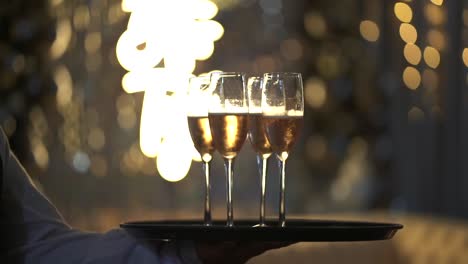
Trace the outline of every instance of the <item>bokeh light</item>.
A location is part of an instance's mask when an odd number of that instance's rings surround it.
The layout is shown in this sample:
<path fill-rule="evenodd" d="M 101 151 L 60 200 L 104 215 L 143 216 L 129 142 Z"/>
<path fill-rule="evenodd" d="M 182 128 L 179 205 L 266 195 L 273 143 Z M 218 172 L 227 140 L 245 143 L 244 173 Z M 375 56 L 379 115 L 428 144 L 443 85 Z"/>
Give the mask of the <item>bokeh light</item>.
<path fill-rule="evenodd" d="M 189 137 L 187 126 L 181 126 L 177 128 L 183 132 L 174 134 L 166 124 L 173 122 L 178 123 L 185 120 L 184 109 L 169 109 L 175 100 L 181 100 L 185 92 L 189 78 L 196 67 L 196 61 L 209 59 L 214 51 L 214 42 L 220 39 L 224 33 L 224 27 L 218 22 L 211 19 L 219 12 L 216 4 L 208 0 L 200 0 L 183 2 L 185 6 L 181 8 L 179 2 L 167 1 L 137 1 L 123 0 L 121 7 L 124 12 L 131 12 L 127 30 L 122 34 L 117 43 L 116 52 L 119 63 L 128 71 L 122 78 L 122 88 L 129 93 L 145 91 L 140 122 L 140 148 L 145 156 L 157 159 L 157 167 L 162 177 L 169 181 L 177 181 L 183 179 L 189 170 L 193 155 L 193 143 L 183 139 Z M 298 60 L 302 55 L 302 47 L 299 41 L 292 39 L 283 42 L 281 50 L 284 57 L 291 60 Z M 118 121 L 121 128 L 132 129 L 136 120 L 136 114 L 134 109 L 119 110 Z M 179 154 L 185 149 L 188 154 L 184 156 Z M 178 151 L 178 155 L 174 153 L 174 149 Z M 164 60 L 164 66 L 159 65 Z"/>
<path fill-rule="evenodd" d="M 425 114 L 419 107 L 413 106 L 408 112 L 408 120 L 411 122 L 417 122 L 422 120 L 425 118 Z"/>
<path fill-rule="evenodd" d="M 466 67 L 468 67 L 468 48 L 464 48 L 462 54 L 462 59 Z"/>
<path fill-rule="evenodd" d="M 441 6 L 443 4 L 444 0 L 431 0 L 432 3 L 436 5 Z"/>
<path fill-rule="evenodd" d="M 116 23 L 123 19 L 125 16 L 123 11 L 121 8 L 121 4 L 119 3 L 115 3 L 109 7 L 109 9 L 107 13 L 107 18 L 108 24 L 112 24 L 111 25 Z"/>
<path fill-rule="evenodd" d="M 50 55 L 52 59 L 58 59 L 64 54 L 68 47 L 70 43 L 72 35 L 72 30 L 70 22 L 68 19 L 62 19 L 57 23 L 56 36 L 57 36 L 50 49 Z"/>
<path fill-rule="evenodd" d="M 429 46 L 424 49 L 424 51 L 423 56 L 425 61 L 428 66 L 435 69 L 436 68 L 437 68 L 440 63 L 440 55 L 438 51 L 434 48 Z"/>
<path fill-rule="evenodd" d="M 463 23 L 465 27 L 468 27 L 468 9 L 464 9 L 463 12 Z"/>
<path fill-rule="evenodd" d="M 56 96 L 56 100 L 58 107 L 63 107 L 67 105 L 71 102 L 73 91 L 73 83 L 70 72 L 69 71 L 66 66 L 62 65 L 58 66 L 54 73 L 54 80 L 56 84 L 57 88 Z"/>
<path fill-rule="evenodd" d="M 380 31 L 378 25 L 374 22 L 370 20 L 365 20 L 360 23 L 360 32 L 362 37 L 368 41 L 373 42 L 377 41 L 379 39 Z"/>
<path fill-rule="evenodd" d="M 217 14 L 219 10 L 217 5 L 211 1 L 207 0 L 197 0 L 196 3 L 191 5 L 190 8 L 194 8 L 193 12 L 194 16 L 194 18 L 204 20 L 209 20 L 215 17 Z"/>
<path fill-rule="evenodd" d="M 84 173 L 88 172 L 89 169 L 91 164 L 91 161 L 88 154 L 82 151 L 79 151 L 75 153 L 73 157 L 72 164 L 76 171 L 81 172 L 79 173 Z"/>
<path fill-rule="evenodd" d="M 85 50 L 89 53 L 94 53 L 98 51 L 100 49 L 102 40 L 101 41 L 101 36 L 100 32 L 91 32 L 87 34 L 85 38 Z"/>
<path fill-rule="evenodd" d="M 419 72 L 416 68 L 409 66 L 407 67 L 406 67 L 403 73 L 403 79 L 404 83 L 409 89 L 414 90 L 418 88 L 421 82 L 421 77 Z"/>
<path fill-rule="evenodd" d="M 281 53 L 285 59 L 290 60 L 296 60 L 300 59 L 303 55 L 303 49 L 302 45 L 300 41 L 296 39 L 287 39 L 282 42 L 280 48 Z"/>
<path fill-rule="evenodd" d="M 416 65 L 418 65 L 421 59 L 421 52 L 420 48 L 416 45 L 411 43 L 409 43 L 405 45 L 404 50 L 404 56 L 407 61 L 411 64 Z"/>
<path fill-rule="evenodd" d="M 33 157 L 35 161 L 39 168 L 43 169 L 47 169 L 47 168 L 49 164 L 49 154 L 47 149 L 44 144 L 40 141 L 36 140 L 34 140 L 30 143 L 32 143 L 32 151 Z"/>
<path fill-rule="evenodd" d="M 106 141 L 105 135 L 103 130 L 97 127 L 93 128 L 92 128 L 88 135 L 87 141 L 89 146 L 93 149 L 97 151 L 101 150 L 105 145 Z"/>
<path fill-rule="evenodd" d="M 326 101 L 327 93 L 325 83 L 324 81 L 318 78 L 314 77 L 308 79 L 305 84 L 305 100 L 307 104 L 313 108 L 320 108 L 324 105 Z"/>
<path fill-rule="evenodd" d="M 441 31 L 434 29 L 430 29 L 427 34 L 427 38 L 429 45 L 439 50 L 444 50 L 446 45 L 446 41 L 444 35 Z"/>
<path fill-rule="evenodd" d="M 319 161 L 323 160 L 327 152 L 327 142 L 325 138 L 323 136 L 319 135 L 312 135 L 307 139 L 306 146 L 307 155 L 310 160 L 315 161 Z"/>
<path fill-rule="evenodd" d="M 164 116 L 160 114 L 153 114 L 156 113 L 164 113 L 167 111 L 166 107 L 166 103 L 161 94 L 160 96 L 161 91 L 157 91 L 156 89 L 151 89 L 146 91 L 144 97 L 143 106 L 140 124 L 140 147 L 142 151 L 145 156 L 153 158 L 158 155 L 162 140 L 163 134 L 161 124 L 165 124 L 166 120 Z"/>
<path fill-rule="evenodd" d="M 83 5 L 76 7 L 75 13 L 73 17 L 73 23 L 75 30 L 80 31 L 85 29 L 89 26 L 90 20 L 90 14 L 88 6 L 84 5 Z"/>
<path fill-rule="evenodd" d="M 408 4 L 401 2 L 397 2 L 394 7 L 394 12 L 397 18 L 402 22 L 408 23 L 411 22 L 413 15 L 412 9 L 411 8 Z"/>
<path fill-rule="evenodd" d="M 91 162 L 90 169 L 91 173 L 98 177 L 103 177 L 107 175 L 108 173 L 109 167 L 108 163 L 106 159 L 103 155 L 97 154 L 99 155 L 93 155 L 91 158 Z"/>
<path fill-rule="evenodd" d="M 430 4 L 426 4 L 424 8 L 424 13 L 427 20 L 433 25 L 437 26 L 442 24 L 445 22 L 446 18 L 445 14 L 441 8 L 437 6 Z"/>
<path fill-rule="evenodd" d="M 430 91 L 434 92 L 437 88 L 439 84 L 439 78 L 437 74 L 434 70 L 430 69 L 426 69 L 423 71 L 422 78 L 422 85 Z"/>
<path fill-rule="evenodd" d="M 400 35 L 400 36 L 404 42 L 413 44 L 416 42 L 417 38 L 417 31 L 413 25 L 406 23 L 402 23 L 400 26 L 400 31 L 399 29 Z"/>
<path fill-rule="evenodd" d="M 305 15 L 304 20 L 304 25 L 306 30 L 310 36 L 317 38 L 321 38 L 325 36 L 327 29 L 326 21 L 325 20 L 321 14 L 316 12 L 310 12 Z"/>

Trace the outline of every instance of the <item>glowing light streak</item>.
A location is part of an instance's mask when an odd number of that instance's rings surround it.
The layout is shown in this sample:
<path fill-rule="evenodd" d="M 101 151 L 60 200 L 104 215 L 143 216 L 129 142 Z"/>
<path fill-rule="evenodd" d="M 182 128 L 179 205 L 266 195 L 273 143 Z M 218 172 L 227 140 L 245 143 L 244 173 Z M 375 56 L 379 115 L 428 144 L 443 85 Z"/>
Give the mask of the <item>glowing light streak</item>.
<path fill-rule="evenodd" d="M 186 0 L 164 1 L 142 0 L 122 0 L 121 8 L 125 12 L 131 12 L 127 29 L 119 38 L 116 49 L 117 58 L 122 67 L 129 71 L 122 77 L 122 87 L 128 93 L 145 92 L 140 123 L 140 147 L 143 154 L 149 157 L 157 158 L 156 165 L 162 177 L 169 181 L 177 181 L 183 179 L 189 170 L 192 160 L 200 160 L 199 155 L 192 144 L 187 123 L 184 105 L 191 102 L 184 102 L 189 78 L 195 69 L 197 60 L 206 60 L 214 53 L 214 42 L 220 39 L 224 33 L 224 29 L 222 25 L 212 19 L 219 11 L 215 3 L 208 0 Z"/>

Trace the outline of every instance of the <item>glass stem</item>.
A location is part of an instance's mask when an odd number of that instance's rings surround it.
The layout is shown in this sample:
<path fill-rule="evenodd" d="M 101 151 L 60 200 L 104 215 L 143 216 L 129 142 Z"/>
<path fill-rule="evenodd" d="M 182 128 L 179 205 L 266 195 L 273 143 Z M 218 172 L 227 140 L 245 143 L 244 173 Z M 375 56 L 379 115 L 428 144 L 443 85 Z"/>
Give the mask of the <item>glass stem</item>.
<path fill-rule="evenodd" d="M 261 187 L 260 208 L 260 226 L 266 226 L 265 221 L 265 205 L 266 187 L 267 167 L 267 165 L 268 157 L 264 157 L 263 155 L 257 155 L 257 162 L 261 179 Z"/>
<path fill-rule="evenodd" d="M 232 197 L 233 181 L 233 170 L 234 158 L 225 158 L 225 162 L 226 178 L 227 176 L 226 183 L 226 188 L 227 208 L 227 226 L 231 227 L 234 225 L 233 216 L 233 201 Z"/>
<path fill-rule="evenodd" d="M 211 208 L 210 189 L 211 189 L 210 182 L 210 162 L 203 162 L 203 167 L 205 175 L 205 196 L 204 215 L 204 224 L 207 226 L 211 225 L 211 220 L 212 222 L 211 215 Z"/>
<path fill-rule="evenodd" d="M 284 227 L 286 223 L 285 210 L 285 181 L 286 175 L 285 171 L 286 163 L 286 158 L 280 158 L 279 161 L 279 168 L 281 173 L 280 176 L 280 191 L 279 212 L 279 223 L 281 227 Z"/>

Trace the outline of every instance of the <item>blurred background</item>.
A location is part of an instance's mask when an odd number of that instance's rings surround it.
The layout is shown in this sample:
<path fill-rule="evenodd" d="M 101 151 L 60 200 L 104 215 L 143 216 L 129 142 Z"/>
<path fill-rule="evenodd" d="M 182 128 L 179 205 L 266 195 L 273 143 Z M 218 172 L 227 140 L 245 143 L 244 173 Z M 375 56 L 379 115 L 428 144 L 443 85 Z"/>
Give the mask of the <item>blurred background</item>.
<path fill-rule="evenodd" d="M 445 263 L 468 263 L 468 233 L 468 136 L 468 68 L 468 2 L 460 0 L 339 0 L 296 0 L 189 0 L 181 1 L 107 0 L 95 1 L 21 0 L 0 3 L 0 122 L 15 152 L 40 188 L 49 196 L 70 224 L 85 230 L 106 231 L 129 219 L 202 218 L 204 183 L 199 158 L 191 144 L 183 109 L 187 77 L 215 70 L 243 71 L 251 75 L 274 71 L 294 71 L 303 73 L 306 105 L 304 129 L 288 163 L 287 194 L 288 216 L 398 221 L 407 226 L 393 242 L 349 244 L 301 244 L 256 258 L 251 263 L 268 263 L 295 258 L 295 263 L 310 263 L 312 257 L 321 263 L 350 262 L 350 256 L 361 263 L 388 263 Z M 256 218 L 258 214 L 259 184 L 254 153 L 247 140 L 236 164 L 234 199 L 236 218 Z M 225 180 L 221 158 L 215 154 L 212 178 L 214 216 L 225 219 Z M 268 176 L 267 213 L 271 218 L 277 216 L 278 176 L 276 161 L 272 157 Z"/>

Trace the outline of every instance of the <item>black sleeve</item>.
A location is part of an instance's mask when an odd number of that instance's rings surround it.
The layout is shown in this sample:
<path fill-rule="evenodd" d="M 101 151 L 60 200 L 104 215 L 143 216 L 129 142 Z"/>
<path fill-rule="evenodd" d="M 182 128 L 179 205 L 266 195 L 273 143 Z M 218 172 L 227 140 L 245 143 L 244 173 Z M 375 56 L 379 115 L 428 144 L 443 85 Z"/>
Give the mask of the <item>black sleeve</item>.
<path fill-rule="evenodd" d="M 42 264 L 141 264 L 192 263 L 199 263 L 193 244 L 189 242 L 164 242 L 156 243 L 150 247 L 142 244 L 135 240 L 123 230 L 119 229 L 112 230 L 104 234 L 83 232 L 72 228 L 66 224 L 59 212 L 47 198 L 37 189 L 25 170 L 9 148 L 7 137 L 0 128 L 0 156 L 2 160 L 0 164 L 3 168 L 3 191 L 0 212 L 0 263 Z"/>
<path fill-rule="evenodd" d="M 3 191 L 3 173 L 4 175 L 3 170 L 3 159 L 1 155 L 0 156 L 0 212 L 1 210 L 2 201 Z"/>

